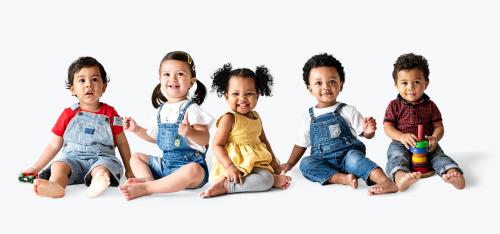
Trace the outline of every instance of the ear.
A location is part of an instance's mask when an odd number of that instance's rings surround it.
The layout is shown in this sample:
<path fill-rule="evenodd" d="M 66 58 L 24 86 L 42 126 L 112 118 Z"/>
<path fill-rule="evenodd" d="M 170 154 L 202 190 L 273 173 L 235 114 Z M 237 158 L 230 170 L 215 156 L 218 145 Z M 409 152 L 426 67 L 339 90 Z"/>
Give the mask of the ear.
<path fill-rule="evenodd" d="M 307 85 L 307 88 L 310 93 L 312 92 L 311 86 L 309 85 Z"/>
<path fill-rule="evenodd" d="M 107 83 L 105 83 L 104 82 L 103 87 L 101 95 L 101 97 L 103 93 L 104 94 L 107 87 Z"/>
<path fill-rule="evenodd" d="M 425 81 L 425 86 L 424 91 L 428 86 L 430 81 L 428 80 Z"/>
<path fill-rule="evenodd" d="M 344 90 L 343 89 L 343 84 L 345 83 L 341 82 L 340 87 L 340 91 Z"/>
<path fill-rule="evenodd" d="M 190 88 L 191 87 L 196 83 L 196 77 L 192 77 L 190 80 L 190 86 L 191 84 Z"/>
<path fill-rule="evenodd" d="M 228 96 L 227 92 L 223 94 L 225 95 L 224 96 L 226 100 L 228 100 Z"/>
<path fill-rule="evenodd" d="M 70 87 L 70 91 L 72 96 L 76 96 L 76 94 L 74 90 L 74 86 L 72 84 Z"/>

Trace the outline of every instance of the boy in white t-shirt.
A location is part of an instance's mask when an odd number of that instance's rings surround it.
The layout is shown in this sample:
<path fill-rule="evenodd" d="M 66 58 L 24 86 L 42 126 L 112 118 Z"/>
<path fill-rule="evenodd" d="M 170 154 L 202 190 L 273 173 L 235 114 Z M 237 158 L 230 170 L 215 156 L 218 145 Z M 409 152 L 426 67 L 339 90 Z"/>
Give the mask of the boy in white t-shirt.
<path fill-rule="evenodd" d="M 362 136 L 370 140 L 375 134 L 376 122 L 372 117 L 365 118 L 352 106 L 337 102 L 337 97 L 342 90 L 345 79 L 344 71 L 341 63 L 331 55 L 325 54 L 320 54 L 314 56 L 307 61 L 303 69 L 303 79 L 311 95 L 315 97 L 318 102 L 316 106 L 310 108 L 300 127 L 299 135 L 288 162 L 281 165 L 283 172 L 287 172 L 300 160 L 307 148 L 311 146 L 311 155 L 303 158 L 300 164 L 300 170 L 305 177 L 314 182 L 318 182 L 323 185 L 330 184 L 344 184 L 356 189 L 358 185 L 357 178 L 361 178 L 366 181 L 368 185 L 376 184 L 368 190 L 371 195 L 397 192 L 397 187 L 384 173 L 380 167 L 365 156 L 365 146 L 356 136 Z"/>

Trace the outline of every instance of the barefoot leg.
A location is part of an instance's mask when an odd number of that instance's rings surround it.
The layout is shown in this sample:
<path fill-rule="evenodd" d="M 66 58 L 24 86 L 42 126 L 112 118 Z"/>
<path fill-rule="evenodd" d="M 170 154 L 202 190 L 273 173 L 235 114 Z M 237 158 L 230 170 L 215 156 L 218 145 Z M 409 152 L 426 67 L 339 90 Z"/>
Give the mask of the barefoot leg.
<path fill-rule="evenodd" d="M 453 168 L 450 168 L 446 173 L 442 175 L 443 180 L 448 183 L 452 184 L 455 188 L 459 189 L 463 189 L 465 186 L 465 180 L 462 174 L 457 169 Z"/>
<path fill-rule="evenodd" d="M 107 190 L 110 184 L 110 173 L 108 169 L 106 167 L 102 166 L 98 166 L 93 169 L 91 173 L 92 177 L 91 183 L 87 191 L 87 196 L 92 198 L 98 196 Z"/>
<path fill-rule="evenodd" d="M 419 179 L 421 178 L 421 173 L 419 172 L 411 172 L 397 171 L 395 174 L 395 180 L 399 191 L 401 192 L 405 191 L 413 184 Z"/>
<path fill-rule="evenodd" d="M 273 186 L 274 188 L 285 189 L 290 185 L 291 177 L 289 176 L 283 175 L 279 175 L 273 174 L 274 178 L 274 182 Z"/>
<path fill-rule="evenodd" d="M 368 192 L 369 195 L 375 195 L 389 193 L 393 193 L 398 191 L 398 188 L 394 182 L 389 178 L 384 173 L 381 168 L 375 168 L 371 173 L 369 177 L 369 181 L 370 180 L 376 183 L 376 184 L 369 189 Z"/>
<path fill-rule="evenodd" d="M 222 195 L 227 193 L 228 192 L 227 183 L 227 179 L 224 177 L 215 183 L 209 188 L 205 191 L 201 193 L 200 192 L 200 197 L 205 198 L 207 198 Z"/>
<path fill-rule="evenodd" d="M 331 184 L 339 184 L 348 185 L 355 189 L 358 187 L 358 180 L 355 175 L 351 174 L 336 173 L 336 174 L 331 177 L 328 181 Z"/>

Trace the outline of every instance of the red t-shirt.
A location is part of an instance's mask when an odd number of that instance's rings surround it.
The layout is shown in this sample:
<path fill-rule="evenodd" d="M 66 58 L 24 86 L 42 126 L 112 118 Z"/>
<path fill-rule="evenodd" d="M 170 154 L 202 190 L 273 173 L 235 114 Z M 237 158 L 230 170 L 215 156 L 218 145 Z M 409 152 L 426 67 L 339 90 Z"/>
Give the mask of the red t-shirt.
<path fill-rule="evenodd" d="M 396 100 L 391 101 L 386 110 L 384 122 L 390 122 L 394 124 L 395 128 L 404 133 L 411 133 L 417 135 L 418 133 L 418 125 L 421 124 L 424 126 L 424 135 L 431 136 L 434 130 L 433 123 L 435 122 L 442 121 L 441 113 L 435 103 L 430 100 L 429 96 L 424 93 L 418 104 L 412 104 L 405 101 L 399 94 Z"/>
<path fill-rule="evenodd" d="M 57 135 L 63 137 L 65 131 L 68 125 L 71 120 L 79 111 L 85 111 L 78 108 L 75 111 L 70 108 L 65 108 L 52 129 L 52 132 Z M 89 113 L 99 114 L 107 116 L 110 120 L 110 125 L 112 132 L 114 140 L 116 146 L 116 140 L 115 136 L 123 132 L 123 126 L 113 126 L 114 117 L 119 115 L 113 107 L 103 103 L 97 112 L 91 112 Z"/>

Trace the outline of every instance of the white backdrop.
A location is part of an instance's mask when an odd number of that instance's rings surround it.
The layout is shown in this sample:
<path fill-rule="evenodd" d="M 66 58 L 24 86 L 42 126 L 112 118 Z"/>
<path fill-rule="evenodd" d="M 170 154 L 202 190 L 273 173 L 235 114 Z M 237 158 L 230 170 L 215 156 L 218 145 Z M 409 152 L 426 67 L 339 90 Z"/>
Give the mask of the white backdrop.
<path fill-rule="evenodd" d="M 156 232 L 232 232 L 236 233 L 325 231 L 331 233 L 344 231 L 387 233 L 457 232 L 466 233 L 496 229 L 494 222 L 498 216 L 498 176 L 495 171 L 499 162 L 497 145 L 499 129 L 497 123 L 499 77 L 497 71 L 500 60 L 498 3 L 486 1 L 344 1 L 204 1 L 182 1 L 3 1 L 0 5 L 0 70 L 2 89 L 0 96 L 2 111 L 0 122 L 3 126 L 0 141 L 4 168 L 0 173 L 5 183 L 2 190 L 0 232 L 85 233 L 90 231 L 139 233 Z M 294 181 L 288 190 L 262 193 L 233 195 L 204 200 L 197 197 L 198 190 L 166 195 L 156 195 L 126 202 L 117 189 L 113 188 L 97 199 L 86 198 L 84 185 L 69 186 L 64 199 L 48 199 L 35 196 L 29 184 L 21 184 L 16 181 L 17 174 L 37 159 L 51 137 L 51 129 L 62 109 L 77 101 L 65 88 L 68 65 L 79 56 L 94 56 L 105 66 L 111 80 L 102 100 L 114 106 L 121 115 L 131 115 L 144 125 L 154 110 L 150 103 L 150 94 L 157 82 L 159 62 L 166 53 L 173 50 L 185 50 L 193 56 L 197 69 L 198 78 L 210 89 L 210 74 L 224 63 L 232 62 L 234 67 L 251 67 L 266 64 L 275 78 L 273 97 L 260 99 L 256 109 L 261 114 L 266 132 L 275 153 L 281 161 L 286 161 L 293 145 L 296 125 L 302 113 L 316 101 L 308 93 L 301 78 L 303 65 L 310 56 L 323 52 L 331 53 L 343 63 L 346 73 L 346 84 L 338 100 L 354 105 L 366 116 L 374 116 L 378 122 L 378 132 L 374 139 L 365 141 L 369 157 L 384 168 L 389 138 L 383 133 L 382 122 L 386 106 L 397 94 L 391 75 L 393 63 L 400 54 L 411 52 L 424 55 L 430 63 L 430 85 L 426 92 L 439 106 L 443 115 L 446 133 L 440 144 L 464 169 L 467 182 L 465 190 L 456 190 L 436 176 L 420 181 L 404 193 L 372 197 L 367 195 L 367 186 L 360 180 L 361 187 L 354 191 L 346 186 L 322 186 L 307 181 L 296 167 L 289 173 Z M 210 92 L 202 107 L 216 117 L 227 109 L 226 103 Z M 134 135 L 127 134 L 132 150 L 150 153 L 159 153 L 155 146 L 142 141 Z M 210 167 L 212 154 L 208 152 Z"/>

